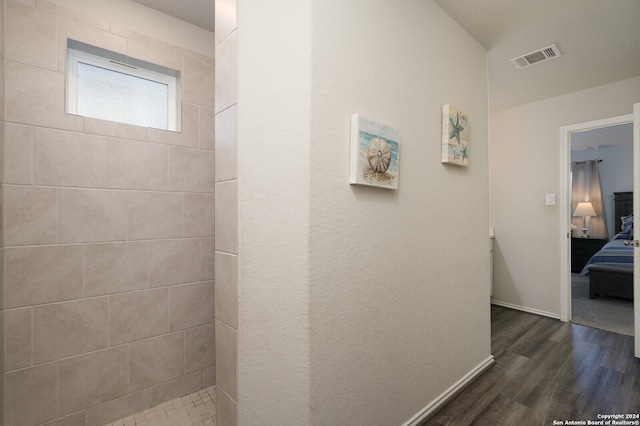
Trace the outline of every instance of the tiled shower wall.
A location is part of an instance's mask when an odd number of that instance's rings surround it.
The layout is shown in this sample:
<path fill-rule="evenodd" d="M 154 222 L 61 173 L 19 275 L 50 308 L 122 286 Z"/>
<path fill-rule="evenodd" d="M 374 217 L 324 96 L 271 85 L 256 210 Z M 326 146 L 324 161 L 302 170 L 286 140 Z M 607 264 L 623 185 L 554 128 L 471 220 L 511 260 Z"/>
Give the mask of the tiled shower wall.
<path fill-rule="evenodd" d="M 4 276 L 2 267 L 4 264 L 4 250 L 2 240 L 2 223 L 1 219 L 2 215 L 2 202 L 3 178 L 2 167 L 4 163 L 3 155 L 4 153 L 4 119 L 5 115 L 4 106 L 4 19 L 1 18 L 5 16 L 4 9 L 4 2 L 0 1 L 0 426 L 4 426 L 4 410 L 3 406 L 4 396 L 4 303 L 3 299 L 4 295 Z"/>
<path fill-rule="evenodd" d="M 214 264 L 214 59 L 136 33 L 106 21 L 87 17 L 43 0 L 14 1 L 2 0 L 5 8 L 4 65 L 5 100 L 2 186 L 5 296 L 0 303 L 4 334 L 4 410 L 6 425 L 30 426 L 55 420 L 58 425 L 100 425 L 215 383 Z M 90 119 L 64 113 L 67 37 L 72 39 L 182 71 L 182 130 L 178 133 Z"/>
<path fill-rule="evenodd" d="M 238 400 L 237 373 L 238 365 L 237 347 L 238 341 L 238 184 L 237 128 L 237 37 L 236 0 L 216 0 L 215 23 L 216 60 L 215 81 L 215 126 L 216 164 L 215 175 L 216 207 L 215 218 L 217 231 L 215 249 L 216 301 L 215 323 L 217 344 L 216 358 L 217 376 L 217 425 L 222 426 L 237 426 Z"/>

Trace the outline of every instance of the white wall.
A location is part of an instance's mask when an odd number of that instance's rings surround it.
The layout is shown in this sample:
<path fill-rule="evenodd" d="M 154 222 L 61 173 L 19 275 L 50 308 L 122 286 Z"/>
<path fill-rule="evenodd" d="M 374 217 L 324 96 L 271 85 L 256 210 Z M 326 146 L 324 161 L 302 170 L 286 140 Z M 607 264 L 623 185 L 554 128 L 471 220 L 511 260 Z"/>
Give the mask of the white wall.
<path fill-rule="evenodd" d="M 640 101 L 640 77 L 635 78 L 492 113 L 490 117 L 490 149 L 491 221 L 496 231 L 494 258 L 494 300 L 560 317 L 561 249 L 563 236 L 561 226 L 564 219 L 558 206 L 545 206 L 545 193 L 555 193 L 558 197 L 562 192 L 561 162 L 562 150 L 559 130 L 561 126 L 632 113 L 632 103 Z"/>
<path fill-rule="evenodd" d="M 243 0 L 238 2 L 238 159 L 239 163 L 238 214 L 239 237 L 238 276 L 239 295 L 238 318 L 238 425 L 309 425 L 310 378 L 309 359 L 309 226 L 310 204 L 311 40 L 311 0 Z"/>
<path fill-rule="evenodd" d="M 239 217 L 240 235 L 239 424 L 347 424 L 351 425 L 402 424 L 490 356 L 486 52 L 431 1 L 290 1 L 273 11 L 274 1 L 244 0 L 239 3 L 239 92 L 238 113 L 240 161 Z M 398 128 L 400 135 L 400 185 L 397 191 L 348 185 L 350 114 L 356 113 Z M 470 167 L 457 168 L 440 164 L 441 107 L 448 102 L 469 113 L 471 120 Z"/>

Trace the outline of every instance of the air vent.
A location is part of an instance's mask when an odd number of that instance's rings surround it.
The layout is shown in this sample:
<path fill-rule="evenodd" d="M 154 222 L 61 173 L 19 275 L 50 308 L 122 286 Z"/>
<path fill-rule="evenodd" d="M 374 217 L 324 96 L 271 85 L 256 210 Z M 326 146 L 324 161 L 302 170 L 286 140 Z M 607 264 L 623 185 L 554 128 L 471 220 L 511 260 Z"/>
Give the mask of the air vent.
<path fill-rule="evenodd" d="M 521 69 L 529 66 L 535 64 L 553 59 L 562 55 L 556 44 L 554 44 L 535 51 L 534 51 L 522 56 L 511 59 L 510 61 L 516 68 Z"/>

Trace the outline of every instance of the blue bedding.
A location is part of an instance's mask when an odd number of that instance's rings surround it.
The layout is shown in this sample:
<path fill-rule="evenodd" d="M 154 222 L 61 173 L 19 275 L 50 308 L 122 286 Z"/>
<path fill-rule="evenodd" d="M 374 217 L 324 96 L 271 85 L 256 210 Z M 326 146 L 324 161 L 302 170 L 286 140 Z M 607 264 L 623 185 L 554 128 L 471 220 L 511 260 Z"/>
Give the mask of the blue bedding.
<path fill-rule="evenodd" d="M 622 238 L 616 239 L 615 237 L 614 239 L 605 244 L 602 249 L 595 253 L 587 263 L 580 273 L 581 276 L 588 275 L 589 271 L 588 269 L 590 265 L 595 264 L 622 265 L 626 265 L 633 264 L 633 245 L 625 246 L 624 243 L 626 240 Z"/>

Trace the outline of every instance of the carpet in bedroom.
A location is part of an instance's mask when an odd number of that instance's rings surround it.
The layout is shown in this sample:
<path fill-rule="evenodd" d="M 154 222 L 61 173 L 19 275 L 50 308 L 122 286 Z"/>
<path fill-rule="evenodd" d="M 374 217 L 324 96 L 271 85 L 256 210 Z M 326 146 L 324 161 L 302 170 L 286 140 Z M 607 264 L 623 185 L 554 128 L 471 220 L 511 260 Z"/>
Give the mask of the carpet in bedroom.
<path fill-rule="evenodd" d="M 633 302 L 628 300 L 613 297 L 599 296 L 595 299 L 589 299 L 589 276 L 580 277 L 578 273 L 572 273 L 572 322 L 578 324 L 615 332 L 621 334 L 630 335 L 634 335 L 633 316 Z"/>

